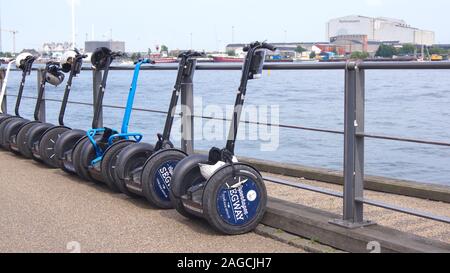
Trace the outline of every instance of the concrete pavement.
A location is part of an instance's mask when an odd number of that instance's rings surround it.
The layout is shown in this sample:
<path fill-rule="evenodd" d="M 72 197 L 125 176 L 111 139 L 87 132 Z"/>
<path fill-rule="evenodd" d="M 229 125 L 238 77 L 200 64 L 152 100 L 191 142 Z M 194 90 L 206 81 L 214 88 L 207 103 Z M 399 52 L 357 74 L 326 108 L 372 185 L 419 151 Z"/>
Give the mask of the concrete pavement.
<path fill-rule="evenodd" d="M 82 252 L 239 252 L 301 252 L 300 249 L 252 233 L 240 236 L 222 236 L 210 229 L 205 222 L 188 220 L 177 214 L 174 210 L 164 211 L 153 209 L 143 200 L 133 200 L 122 194 L 113 194 L 106 187 L 86 182 L 57 170 L 51 170 L 35 162 L 18 157 L 0 150 L 0 252 L 67 252 L 79 243 Z M 67 245 L 72 242 L 77 242 L 72 245 Z"/>

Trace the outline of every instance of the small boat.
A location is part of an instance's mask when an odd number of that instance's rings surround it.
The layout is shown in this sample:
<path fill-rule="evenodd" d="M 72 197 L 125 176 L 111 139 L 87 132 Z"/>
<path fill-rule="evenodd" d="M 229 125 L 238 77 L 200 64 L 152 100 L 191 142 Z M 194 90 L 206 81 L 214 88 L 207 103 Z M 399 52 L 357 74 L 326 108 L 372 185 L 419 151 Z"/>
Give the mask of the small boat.
<path fill-rule="evenodd" d="M 217 57 L 213 57 L 214 62 L 217 63 L 240 63 L 244 62 L 244 58 L 239 57 L 227 56 L 215 56 Z"/>
<path fill-rule="evenodd" d="M 157 64 L 173 63 L 177 63 L 178 61 L 178 59 L 176 58 L 166 57 L 162 57 L 160 58 L 156 58 L 152 60 Z"/>
<path fill-rule="evenodd" d="M 433 54 L 431 57 L 431 61 L 441 61 L 443 60 L 443 56 L 437 54 Z"/>

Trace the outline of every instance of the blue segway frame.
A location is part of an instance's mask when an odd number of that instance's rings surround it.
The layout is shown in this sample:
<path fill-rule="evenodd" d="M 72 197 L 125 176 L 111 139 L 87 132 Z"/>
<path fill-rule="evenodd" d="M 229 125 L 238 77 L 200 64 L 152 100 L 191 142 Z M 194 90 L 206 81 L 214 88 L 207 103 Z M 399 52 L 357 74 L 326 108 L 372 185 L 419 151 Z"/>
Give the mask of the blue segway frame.
<path fill-rule="evenodd" d="M 127 140 L 133 138 L 138 143 L 142 141 L 143 135 L 139 133 L 129 133 L 128 130 L 130 120 L 136 92 L 137 88 L 137 84 L 141 67 L 143 64 L 147 64 L 154 63 L 148 58 L 137 61 L 135 65 L 134 75 L 128 97 L 127 103 L 120 133 L 116 132 L 108 138 L 108 145 L 112 145 L 115 139 L 123 139 Z M 105 132 L 107 128 L 95 128 L 87 131 L 87 136 L 89 140 L 93 146 L 95 150 L 97 158 L 92 161 L 91 164 L 94 165 L 103 159 L 104 151 L 100 148 L 95 139 L 95 135 Z"/>

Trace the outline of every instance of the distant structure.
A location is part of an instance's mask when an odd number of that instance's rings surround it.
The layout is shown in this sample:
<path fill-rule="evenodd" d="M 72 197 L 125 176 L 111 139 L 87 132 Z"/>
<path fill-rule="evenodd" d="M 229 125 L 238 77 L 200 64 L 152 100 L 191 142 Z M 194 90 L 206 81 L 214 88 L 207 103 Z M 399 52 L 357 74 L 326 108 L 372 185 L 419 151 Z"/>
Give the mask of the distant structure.
<path fill-rule="evenodd" d="M 435 33 L 432 31 L 418 29 L 410 26 L 404 21 L 399 19 L 385 18 L 381 17 L 375 18 L 356 15 L 352 15 L 330 20 L 327 24 L 327 39 L 331 41 L 337 37 L 341 36 L 358 35 L 366 35 L 368 41 L 376 41 L 380 42 L 387 41 L 396 41 L 401 44 L 410 43 L 418 45 L 432 46 L 435 42 Z"/>
<path fill-rule="evenodd" d="M 90 53 L 94 52 L 96 48 L 102 47 L 106 47 L 112 50 L 112 51 L 116 51 L 125 52 L 125 42 L 121 41 L 86 41 L 85 44 L 85 51 L 86 53 Z"/>
<path fill-rule="evenodd" d="M 341 36 L 331 37 L 330 39 L 330 43 L 334 45 L 338 48 L 339 48 L 338 53 L 340 54 L 351 53 L 356 51 L 363 52 L 375 52 L 378 48 L 379 44 L 374 48 L 369 48 L 369 44 L 368 37 L 367 35 L 339 35 Z"/>
<path fill-rule="evenodd" d="M 73 44 L 69 42 L 52 42 L 48 43 L 44 43 L 42 47 L 42 53 L 51 57 L 59 57 L 67 51 L 73 49 Z"/>

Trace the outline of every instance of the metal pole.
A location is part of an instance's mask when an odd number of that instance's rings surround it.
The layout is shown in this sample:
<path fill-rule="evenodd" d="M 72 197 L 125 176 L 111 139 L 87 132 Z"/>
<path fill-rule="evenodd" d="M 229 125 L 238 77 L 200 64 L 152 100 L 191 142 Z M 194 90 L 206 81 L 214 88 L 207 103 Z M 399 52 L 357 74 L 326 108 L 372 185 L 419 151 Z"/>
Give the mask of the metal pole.
<path fill-rule="evenodd" d="M 181 147 L 183 151 L 190 155 L 194 153 L 194 145 L 193 141 L 194 137 L 194 100 L 193 79 L 196 65 L 198 60 L 193 59 L 189 59 L 191 66 L 194 71 L 191 73 L 191 77 L 183 77 L 183 81 L 181 85 L 181 108 L 182 120 L 181 133 L 182 131 Z"/>
<path fill-rule="evenodd" d="M 44 123 L 45 121 L 46 123 L 46 107 L 45 94 L 45 90 L 41 90 L 43 91 L 42 97 L 39 108 L 38 120 Z M 40 92 L 42 79 L 44 73 L 44 69 L 38 69 L 37 74 L 37 90 L 38 94 Z"/>
<path fill-rule="evenodd" d="M 0 106 L 1 107 L 2 113 L 6 114 L 7 112 L 7 95 L 6 90 L 3 98 L 2 103 Z M 5 81 L 6 70 L 3 68 L 1 68 L 0 71 L 0 87 L 4 88 L 3 87 L 3 83 L 4 85 L 5 83 L 4 79 Z"/>
<path fill-rule="evenodd" d="M 331 223 L 347 228 L 357 228 L 375 224 L 372 222 L 364 221 L 364 217 L 363 202 L 357 201 L 363 199 L 364 185 L 364 132 L 365 94 L 365 75 L 364 70 L 358 68 L 359 62 L 348 62 L 345 72 L 345 106 L 344 169 L 344 190 L 343 219 L 335 220 L 331 221 Z"/>
<path fill-rule="evenodd" d="M 96 112 L 96 108 L 97 102 L 99 96 L 98 96 L 101 91 L 100 92 L 100 87 L 102 84 L 102 71 L 93 70 L 93 104 L 94 110 L 93 108 L 94 113 Z M 98 125 L 97 123 L 98 128 L 103 127 L 103 109 L 100 109 L 100 114 L 98 120 Z M 103 108 L 103 105 L 100 107 Z"/>

